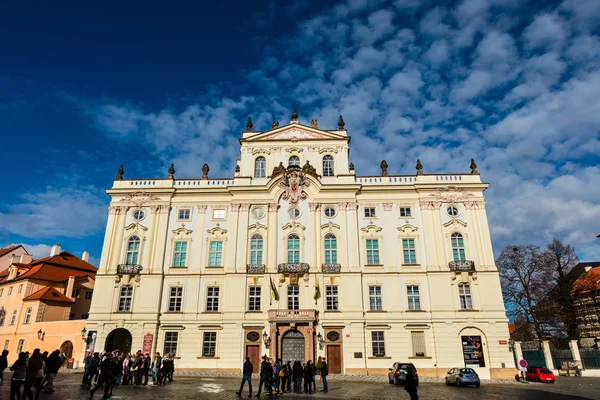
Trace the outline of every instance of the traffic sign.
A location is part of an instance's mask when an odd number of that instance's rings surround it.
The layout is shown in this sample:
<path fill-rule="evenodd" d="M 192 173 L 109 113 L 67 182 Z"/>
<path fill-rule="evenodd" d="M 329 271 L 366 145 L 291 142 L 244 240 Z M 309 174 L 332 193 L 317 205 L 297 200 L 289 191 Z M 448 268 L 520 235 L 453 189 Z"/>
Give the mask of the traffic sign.
<path fill-rule="evenodd" d="M 528 364 L 526 360 L 522 359 L 519 361 L 519 365 L 523 368 L 527 368 Z"/>

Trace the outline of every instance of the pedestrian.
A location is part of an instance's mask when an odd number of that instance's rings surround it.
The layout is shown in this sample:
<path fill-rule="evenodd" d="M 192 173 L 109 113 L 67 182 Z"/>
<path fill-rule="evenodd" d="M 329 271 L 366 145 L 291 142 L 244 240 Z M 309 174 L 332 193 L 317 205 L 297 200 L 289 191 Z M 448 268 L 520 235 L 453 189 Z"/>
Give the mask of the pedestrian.
<path fill-rule="evenodd" d="M 282 393 L 286 393 L 286 386 L 288 374 L 288 368 L 287 364 L 282 362 L 281 371 L 280 373 L 281 377 L 281 391 Z"/>
<path fill-rule="evenodd" d="M 293 378 L 293 375 L 291 362 L 289 359 L 286 364 L 286 369 L 287 373 L 286 378 L 286 391 L 289 392 L 291 391 L 291 382 Z"/>
<path fill-rule="evenodd" d="M 261 398 L 260 397 L 263 386 L 266 386 L 270 396 L 272 396 L 272 390 L 271 381 L 273 373 L 272 365 L 270 364 L 266 355 L 265 354 L 262 358 L 260 373 L 260 380 L 258 390 L 257 398 Z"/>
<path fill-rule="evenodd" d="M 310 359 L 306 364 L 305 368 L 304 369 L 304 394 L 312 394 L 312 382 L 313 372 L 314 374 L 312 363 Z"/>
<path fill-rule="evenodd" d="M 301 364 L 299 360 L 296 360 L 293 367 L 294 390 L 295 393 L 300 394 L 301 392 L 302 379 L 303 373 L 303 369 Z"/>
<path fill-rule="evenodd" d="M 87 375 L 84 377 L 84 381 L 88 389 L 91 385 L 91 383 L 94 378 L 97 378 L 100 364 L 100 357 L 98 352 L 95 352 L 92 357 L 89 363 Z"/>
<path fill-rule="evenodd" d="M 143 363 L 141 355 L 141 351 L 138 350 L 134 359 L 133 365 L 134 377 L 134 383 L 136 386 L 141 384 L 141 377 L 142 367 Z"/>
<path fill-rule="evenodd" d="M 47 362 L 49 353 L 46 351 L 45 350 L 42 354 L 42 359 L 44 363 L 44 379 L 42 382 L 42 386 L 45 387 L 48 377 L 48 364 Z"/>
<path fill-rule="evenodd" d="M 83 362 L 84 366 L 84 370 L 81 384 L 84 385 L 86 384 L 86 378 L 88 377 L 89 371 L 89 365 L 93 357 L 93 354 L 91 353 L 86 353 L 86 357 L 85 357 Z"/>
<path fill-rule="evenodd" d="M 246 360 L 243 366 L 243 377 L 241 382 L 239 391 L 235 393 L 240 397 L 243 390 L 244 385 L 246 381 L 248 382 L 249 390 L 249 396 L 247 397 L 251 398 L 252 396 L 252 386 L 251 379 L 253 371 L 253 365 L 251 362 L 249 357 L 246 357 Z"/>
<path fill-rule="evenodd" d="M 9 351 L 7 350 L 3 350 L 1 355 L 0 356 L 0 385 L 4 384 L 3 383 L 3 375 L 4 371 L 8 366 L 8 361 L 7 357 L 9 353 Z"/>
<path fill-rule="evenodd" d="M 102 386 L 104 386 L 104 397 L 105 399 L 109 397 L 109 393 L 111 386 L 110 379 L 111 381 L 112 357 L 112 353 L 106 353 L 100 364 L 100 374 L 98 382 L 90 391 L 90 397 L 93 397 L 94 393 Z"/>
<path fill-rule="evenodd" d="M 161 357 L 159 352 L 156 352 L 152 363 L 152 379 L 153 385 L 157 385 L 161 366 L 162 364 L 162 357 Z"/>
<path fill-rule="evenodd" d="M 282 370 L 281 359 L 277 359 L 275 365 L 274 369 L 275 387 L 275 392 L 280 394 L 281 390 L 281 384 L 282 378 L 284 375 L 284 371 Z"/>
<path fill-rule="evenodd" d="M 59 354 L 60 354 L 59 350 L 55 350 L 55 351 L 51 353 L 46 362 L 47 366 L 47 374 L 46 378 L 47 382 L 46 384 L 45 391 L 50 392 L 54 392 L 54 381 L 59 369 L 62 364 L 62 360 Z"/>
<path fill-rule="evenodd" d="M 321 364 L 320 373 L 323 385 L 323 392 L 326 393 L 328 392 L 328 385 L 327 381 L 328 371 L 328 366 L 325 358 L 321 359 Z"/>
<path fill-rule="evenodd" d="M 417 381 L 415 375 L 414 367 L 412 365 L 408 365 L 406 371 L 405 390 L 410 394 L 410 400 L 418 400 L 418 396 Z"/>
<path fill-rule="evenodd" d="M 112 361 L 110 367 L 110 374 L 108 382 L 109 390 L 108 396 L 111 397 L 113 394 L 113 389 L 118 383 L 118 377 L 120 376 L 120 372 L 122 369 L 119 364 L 119 360 L 118 357 L 113 355 Z"/>
<path fill-rule="evenodd" d="M 318 368 L 316 364 L 312 364 L 313 375 L 312 376 L 312 381 L 313 393 L 317 393 L 316 382 L 316 377 L 319 372 L 320 372 L 321 358 L 319 355 L 319 366 Z"/>
<path fill-rule="evenodd" d="M 24 383 L 26 378 L 27 370 L 27 357 L 25 353 L 21 352 L 18 357 L 14 364 L 10 367 L 10 371 L 14 371 L 11 380 L 10 396 L 10 400 L 14 400 L 16 398 L 20 400 L 21 398 L 21 387 Z"/>
<path fill-rule="evenodd" d="M 143 359 L 143 365 L 142 374 L 144 378 L 144 382 L 143 385 L 147 387 L 148 381 L 148 377 L 150 373 L 151 365 L 151 361 L 150 356 L 147 352 Z"/>
<path fill-rule="evenodd" d="M 23 397 L 24 399 L 28 399 L 34 400 L 33 392 L 32 391 L 32 387 L 35 387 L 35 400 L 38 400 L 42 389 L 42 384 L 44 377 L 44 363 L 41 356 L 40 349 L 35 349 L 27 364 L 27 376 L 25 382 L 24 396 Z"/>
<path fill-rule="evenodd" d="M 130 384 L 131 372 L 130 373 L 131 363 L 131 354 L 129 353 L 128 352 L 123 361 L 123 367 L 122 372 L 123 376 L 122 380 L 124 386 Z"/>

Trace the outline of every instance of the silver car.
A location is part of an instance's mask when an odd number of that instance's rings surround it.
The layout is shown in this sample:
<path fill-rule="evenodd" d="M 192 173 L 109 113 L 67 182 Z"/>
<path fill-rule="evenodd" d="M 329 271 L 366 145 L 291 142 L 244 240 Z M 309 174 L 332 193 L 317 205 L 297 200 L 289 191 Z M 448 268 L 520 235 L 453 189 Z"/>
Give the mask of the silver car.
<path fill-rule="evenodd" d="M 476 387 L 480 387 L 480 381 L 479 377 L 475 371 L 471 368 L 451 368 L 447 373 L 445 380 L 446 385 L 454 384 L 457 386 L 462 386 L 473 385 Z"/>

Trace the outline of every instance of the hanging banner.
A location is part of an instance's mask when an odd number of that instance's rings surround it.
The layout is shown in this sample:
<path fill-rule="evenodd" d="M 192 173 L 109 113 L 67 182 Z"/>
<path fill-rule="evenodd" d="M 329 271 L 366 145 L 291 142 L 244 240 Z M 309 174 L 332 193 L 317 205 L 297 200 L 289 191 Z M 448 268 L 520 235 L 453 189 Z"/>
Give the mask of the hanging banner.
<path fill-rule="evenodd" d="M 472 368 L 485 367 L 485 363 L 483 350 L 483 346 L 481 336 L 461 336 L 463 354 L 465 367 L 468 368 Z"/>
<path fill-rule="evenodd" d="M 153 334 L 149 333 L 147 333 L 146 335 L 145 333 L 143 340 L 142 353 L 145 354 L 150 354 L 152 351 L 153 338 Z"/>
<path fill-rule="evenodd" d="M 96 331 L 88 331 L 86 341 L 86 352 L 89 353 L 93 353 L 95 349 L 96 335 Z"/>

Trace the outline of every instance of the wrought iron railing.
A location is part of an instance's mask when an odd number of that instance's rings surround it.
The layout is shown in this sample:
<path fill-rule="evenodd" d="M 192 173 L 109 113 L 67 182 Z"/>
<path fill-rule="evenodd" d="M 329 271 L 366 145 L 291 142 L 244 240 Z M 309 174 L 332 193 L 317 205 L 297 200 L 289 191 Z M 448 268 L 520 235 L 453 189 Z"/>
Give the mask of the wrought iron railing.
<path fill-rule="evenodd" d="M 249 274 L 264 274 L 265 272 L 265 264 L 247 264 L 246 271 Z"/>
<path fill-rule="evenodd" d="M 134 275 L 140 273 L 142 269 L 142 266 L 137 264 L 119 264 L 117 267 L 117 273 L 119 274 L 130 275 Z"/>
<path fill-rule="evenodd" d="M 451 271 L 475 271 L 475 266 L 474 261 L 468 260 L 462 260 L 460 261 L 452 261 L 448 263 L 448 265 Z"/>
<path fill-rule="evenodd" d="M 333 264 L 330 263 L 326 264 L 322 264 L 322 269 L 323 273 L 340 273 L 341 271 L 341 264 Z"/>
<path fill-rule="evenodd" d="M 309 272 L 310 267 L 308 263 L 281 263 L 283 264 L 278 264 L 278 273 L 304 273 Z"/>

